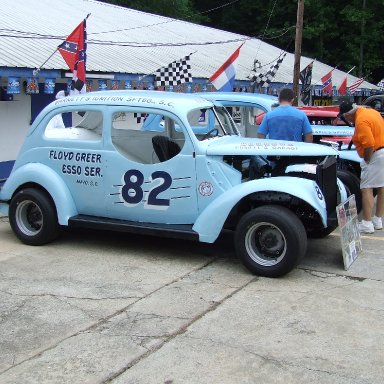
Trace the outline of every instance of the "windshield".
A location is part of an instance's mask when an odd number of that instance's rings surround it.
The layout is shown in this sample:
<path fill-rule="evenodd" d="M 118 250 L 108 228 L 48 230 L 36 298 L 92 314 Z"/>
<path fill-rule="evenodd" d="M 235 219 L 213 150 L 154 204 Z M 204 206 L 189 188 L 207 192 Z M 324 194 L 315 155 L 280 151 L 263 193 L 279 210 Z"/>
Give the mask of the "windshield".
<path fill-rule="evenodd" d="M 225 107 L 214 106 L 214 108 L 202 109 L 196 109 L 189 112 L 187 117 L 190 125 L 194 133 L 199 140 L 205 140 L 214 137 L 221 137 L 225 135 L 237 135 L 239 134 L 235 124 Z"/>

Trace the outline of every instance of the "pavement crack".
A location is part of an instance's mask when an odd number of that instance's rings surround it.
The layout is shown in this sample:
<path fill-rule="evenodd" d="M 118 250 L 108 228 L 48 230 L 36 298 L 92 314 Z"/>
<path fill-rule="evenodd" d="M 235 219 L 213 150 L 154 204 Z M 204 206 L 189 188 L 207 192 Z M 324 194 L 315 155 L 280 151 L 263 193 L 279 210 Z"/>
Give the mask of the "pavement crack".
<path fill-rule="evenodd" d="M 115 379 L 140 362 L 155 352 L 159 350 L 165 345 L 178 336 L 183 335 L 187 331 L 190 326 L 202 318 L 209 313 L 215 310 L 219 306 L 239 292 L 246 287 L 260 278 L 254 277 L 247 282 L 239 287 L 219 301 L 213 302 L 211 306 L 196 316 L 191 319 L 187 323 L 183 325 L 177 330 L 169 334 L 169 336 L 162 342 L 150 348 L 144 353 L 133 360 L 128 364 L 110 376 L 102 382 L 104 384 L 111 383 L 111 381 Z"/>
<path fill-rule="evenodd" d="M 333 372 L 329 370 L 326 370 L 314 368 L 292 362 L 274 357 L 261 354 L 243 347 L 242 345 L 237 345 L 232 342 L 228 343 L 223 342 L 209 338 L 204 338 L 188 335 L 184 336 L 184 337 L 195 340 L 201 341 L 208 341 L 213 344 L 220 347 L 224 347 L 247 353 L 254 356 L 259 358 L 265 362 L 280 366 L 280 367 L 287 366 L 294 368 L 298 368 L 313 372 L 325 373 L 331 376 L 343 377 L 344 378 L 349 379 L 351 378 L 346 376 L 342 376 L 337 372 Z"/>
<path fill-rule="evenodd" d="M 93 324 L 87 327 L 76 332 L 75 333 L 57 341 L 50 346 L 45 348 L 38 352 L 34 355 L 24 359 L 20 361 L 16 364 L 0 372 L 0 376 L 6 372 L 29 361 L 35 360 L 42 356 L 43 354 L 56 348 L 62 343 L 72 338 L 85 333 L 96 330 L 99 327 L 109 322 L 113 318 L 122 314 L 128 310 L 134 305 L 139 302 L 149 297 L 162 289 L 182 280 L 191 275 L 205 268 L 216 261 L 218 257 L 212 258 L 210 260 L 196 268 L 194 268 L 188 272 L 155 289 L 144 296 L 138 298 L 132 302 L 109 315 L 97 321 Z M 34 295 L 37 296 L 47 296 L 47 294 L 42 294 L 40 295 Z M 21 296 L 25 296 L 27 297 L 32 295 L 19 295 Z M 152 353 L 150 349 L 145 355 L 148 353 Z M 160 346 L 164 345 L 164 343 L 161 343 Z M 176 336 L 171 335 L 172 338 Z M 123 367 L 124 371 L 127 369 Z M 116 374 L 119 375 L 123 372 Z M 49 295 L 55 297 L 54 295 Z"/>

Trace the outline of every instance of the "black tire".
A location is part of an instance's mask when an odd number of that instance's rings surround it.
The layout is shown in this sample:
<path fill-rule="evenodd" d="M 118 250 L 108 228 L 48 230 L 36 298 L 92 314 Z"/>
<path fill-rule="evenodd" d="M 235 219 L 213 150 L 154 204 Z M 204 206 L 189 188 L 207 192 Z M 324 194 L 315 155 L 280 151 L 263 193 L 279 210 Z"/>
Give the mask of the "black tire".
<path fill-rule="evenodd" d="M 24 243 L 30 245 L 42 245 L 52 241 L 58 236 L 59 228 L 55 206 L 47 193 L 37 189 L 28 188 L 20 191 L 12 198 L 9 209 L 9 221 L 12 228 L 17 237 Z"/>
<path fill-rule="evenodd" d="M 355 196 L 356 206 L 358 214 L 361 211 L 362 207 L 362 197 L 360 187 L 360 181 L 358 177 L 356 175 L 349 171 L 343 170 L 338 170 L 337 172 L 337 176 L 343 183 L 347 188 L 347 193 L 349 189 L 349 191 L 350 195 L 354 194 Z"/>
<path fill-rule="evenodd" d="M 279 277 L 291 271 L 305 254 L 307 249 L 307 236 L 302 222 L 288 209 L 284 207 L 268 205 L 253 209 L 241 218 L 236 228 L 235 237 L 235 248 L 239 258 L 248 269 L 253 273 L 261 276 L 270 277 Z"/>
<path fill-rule="evenodd" d="M 337 226 L 328 226 L 328 227 L 320 229 L 314 229 L 307 232 L 307 237 L 309 238 L 316 239 L 325 238 L 337 228 Z"/>

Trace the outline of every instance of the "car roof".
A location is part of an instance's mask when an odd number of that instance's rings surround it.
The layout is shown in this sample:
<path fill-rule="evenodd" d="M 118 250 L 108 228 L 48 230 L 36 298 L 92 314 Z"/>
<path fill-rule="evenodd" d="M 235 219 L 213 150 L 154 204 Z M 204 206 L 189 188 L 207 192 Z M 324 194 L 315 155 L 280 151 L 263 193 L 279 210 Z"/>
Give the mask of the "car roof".
<path fill-rule="evenodd" d="M 337 116 L 339 112 L 339 106 L 299 106 L 297 108 L 303 111 L 307 116 L 324 117 L 337 117 Z"/>
<path fill-rule="evenodd" d="M 366 99 L 365 99 L 364 103 L 367 103 L 365 102 L 370 101 L 376 99 L 384 99 L 384 94 L 375 94 L 377 95 L 372 95 L 370 96 Z"/>
<path fill-rule="evenodd" d="M 127 105 L 137 107 L 161 107 L 165 109 L 190 110 L 196 108 L 208 108 L 212 106 L 212 102 L 194 94 L 188 94 L 172 92 L 140 90 L 108 90 L 104 91 L 88 92 L 84 94 L 71 95 L 54 101 L 47 107 L 48 109 L 63 105 L 76 106 L 80 106 L 85 104 L 90 105 Z"/>
<path fill-rule="evenodd" d="M 244 102 L 253 103 L 257 102 L 262 104 L 263 103 L 273 104 L 278 102 L 278 98 L 274 96 L 256 93 L 232 92 L 201 92 L 197 94 L 209 100 L 224 101 Z"/>

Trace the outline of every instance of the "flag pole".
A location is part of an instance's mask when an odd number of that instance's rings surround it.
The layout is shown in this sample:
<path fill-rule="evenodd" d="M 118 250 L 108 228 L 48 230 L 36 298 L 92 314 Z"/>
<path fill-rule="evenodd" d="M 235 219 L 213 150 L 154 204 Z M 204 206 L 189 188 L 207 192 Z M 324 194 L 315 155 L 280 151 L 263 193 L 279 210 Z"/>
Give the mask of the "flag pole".
<path fill-rule="evenodd" d="M 49 58 L 45 60 L 44 63 L 43 63 L 37 68 L 33 70 L 33 76 L 36 77 L 43 66 L 52 58 L 55 53 L 56 53 L 57 49 L 55 49 L 55 51 L 48 57 Z"/>
<path fill-rule="evenodd" d="M 37 68 L 33 70 L 33 76 L 37 76 L 41 69 L 53 56 L 57 51 L 57 47 L 54 52 Z M 86 21 L 91 14 L 90 12 L 85 18 Z"/>
<path fill-rule="evenodd" d="M 345 74 L 348 74 L 357 67 L 355 66 L 354 66 Z"/>

